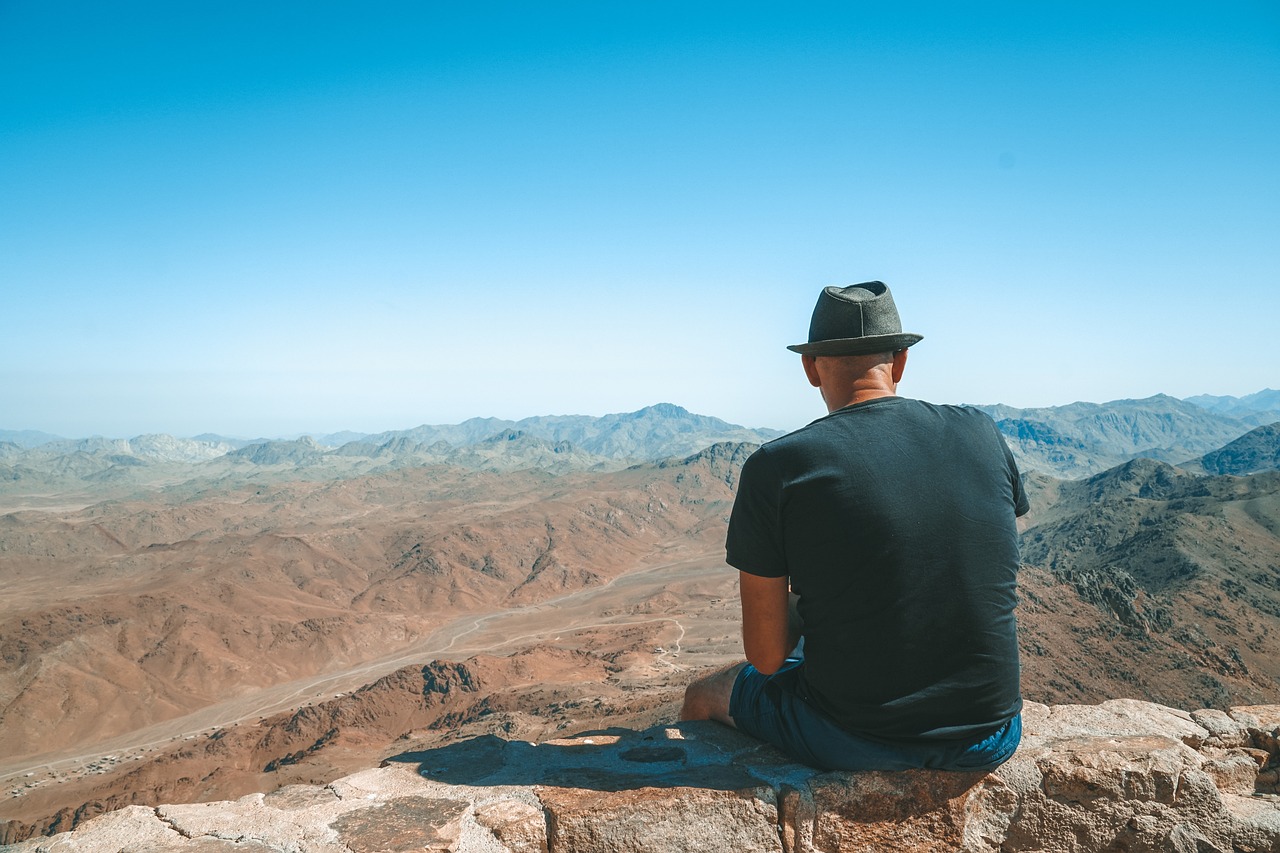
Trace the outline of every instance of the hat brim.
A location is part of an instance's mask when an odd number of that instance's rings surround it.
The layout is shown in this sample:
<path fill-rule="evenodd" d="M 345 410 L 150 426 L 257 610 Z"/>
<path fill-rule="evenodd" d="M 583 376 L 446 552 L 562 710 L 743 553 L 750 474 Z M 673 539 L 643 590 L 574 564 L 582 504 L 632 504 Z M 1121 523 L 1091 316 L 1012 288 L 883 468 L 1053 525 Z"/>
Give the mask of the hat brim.
<path fill-rule="evenodd" d="M 798 353 L 819 356 L 831 356 L 856 355 L 895 351 L 909 347 L 922 340 L 923 336 L 910 333 L 897 333 L 893 334 L 826 340 L 787 346 L 788 350 Z"/>

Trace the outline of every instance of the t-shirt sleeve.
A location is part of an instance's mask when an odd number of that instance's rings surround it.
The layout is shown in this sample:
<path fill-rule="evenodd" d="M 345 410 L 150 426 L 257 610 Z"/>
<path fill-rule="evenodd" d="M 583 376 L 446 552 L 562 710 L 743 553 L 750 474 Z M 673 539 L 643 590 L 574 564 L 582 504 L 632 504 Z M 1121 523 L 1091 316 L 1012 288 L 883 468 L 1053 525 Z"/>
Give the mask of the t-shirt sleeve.
<path fill-rule="evenodd" d="M 748 458 L 741 472 L 737 492 L 729 523 L 726 544 L 726 560 L 728 564 L 744 572 L 763 577 L 782 577 L 788 574 L 782 540 L 780 507 L 781 493 L 781 481 L 775 466 L 762 447 Z"/>
<path fill-rule="evenodd" d="M 1030 508 L 1029 500 L 1025 491 L 1020 473 L 1015 460 L 1002 434 L 1000 439 L 1007 465 L 1012 486 L 1015 508 L 1015 516 L 1020 517 L 1028 513 Z"/>

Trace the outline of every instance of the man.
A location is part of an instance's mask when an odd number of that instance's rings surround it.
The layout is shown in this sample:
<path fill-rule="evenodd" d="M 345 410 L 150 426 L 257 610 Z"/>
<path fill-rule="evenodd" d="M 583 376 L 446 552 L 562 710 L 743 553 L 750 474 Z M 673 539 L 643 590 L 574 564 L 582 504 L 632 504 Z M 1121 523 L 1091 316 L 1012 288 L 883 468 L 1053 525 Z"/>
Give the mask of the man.
<path fill-rule="evenodd" d="M 813 313 L 808 342 L 797 346 L 808 381 L 821 391 L 829 415 L 759 448 L 744 464 L 727 536 L 727 562 L 740 571 L 744 646 L 748 660 L 692 683 L 687 690 L 682 719 L 716 719 L 772 743 L 797 760 L 822 769 L 991 769 L 1011 757 L 1021 735 L 1015 604 L 1018 551 L 1015 516 L 1028 511 L 1016 464 L 992 420 L 976 409 L 937 405 L 895 396 L 907 362 L 907 350 L 922 336 L 903 332 L 891 292 L 882 282 L 824 289 Z"/>

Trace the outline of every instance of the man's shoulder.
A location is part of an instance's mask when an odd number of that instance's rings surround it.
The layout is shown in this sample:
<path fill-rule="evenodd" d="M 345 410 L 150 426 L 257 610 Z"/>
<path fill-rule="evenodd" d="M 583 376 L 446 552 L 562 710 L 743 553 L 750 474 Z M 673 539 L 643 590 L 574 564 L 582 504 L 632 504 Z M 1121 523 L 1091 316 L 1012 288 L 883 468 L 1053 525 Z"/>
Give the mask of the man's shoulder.
<path fill-rule="evenodd" d="M 882 428 L 885 421 L 894 422 L 938 418 L 949 420 L 993 423 L 988 415 L 976 407 L 951 404 L 939 404 L 908 397 L 892 396 L 877 399 L 839 409 L 815 420 L 805 426 L 765 443 L 761 448 L 784 447 L 789 444 L 817 439 L 832 431 L 863 428 Z"/>
<path fill-rule="evenodd" d="M 755 451 L 756 467 L 764 465 L 763 456 L 783 465 L 810 460 L 835 446 L 845 450 L 851 445 L 878 441 L 891 434 L 901 440 L 932 441 L 978 441 L 983 444 L 998 433 L 998 428 L 988 415 L 976 407 L 948 404 L 938 404 L 907 397 L 886 397 L 837 410 L 787 434 L 767 442 Z"/>
<path fill-rule="evenodd" d="M 979 408 L 972 406 L 952 404 L 941 404 L 900 397 L 907 404 L 900 409 L 901 417 L 935 418 L 956 424 L 964 424 L 983 429 L 990 429 L 996 427 L 991 417 Z"/>
<path fill-rule="evenodd" d="M 980 408 L 975 406 L 958 404 L 939 404 L 925 403 L 924 405 L 958 419 L 969 419 L 977 422 L 994 424 L 993 418 Z"/>

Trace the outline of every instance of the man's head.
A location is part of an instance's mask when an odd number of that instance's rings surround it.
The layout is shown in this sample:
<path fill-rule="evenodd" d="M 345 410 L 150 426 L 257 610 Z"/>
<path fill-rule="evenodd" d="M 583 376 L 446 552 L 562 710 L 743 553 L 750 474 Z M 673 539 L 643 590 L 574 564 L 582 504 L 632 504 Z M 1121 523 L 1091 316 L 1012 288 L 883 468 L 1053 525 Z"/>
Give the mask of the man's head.
<path fill-rule="evenodd" d="M 923 339 L 919 334 L 904 333 L 891 292 L 882 282 L 874 281 L 843 287 L 827 287 L 821 293 L 811 319 L 808 342 L 787 347 L 800 355 L 808 381 L 820 390 L 829 411 L 876 397 L 893 395 L 905 369 L 907 348 Z"/>

